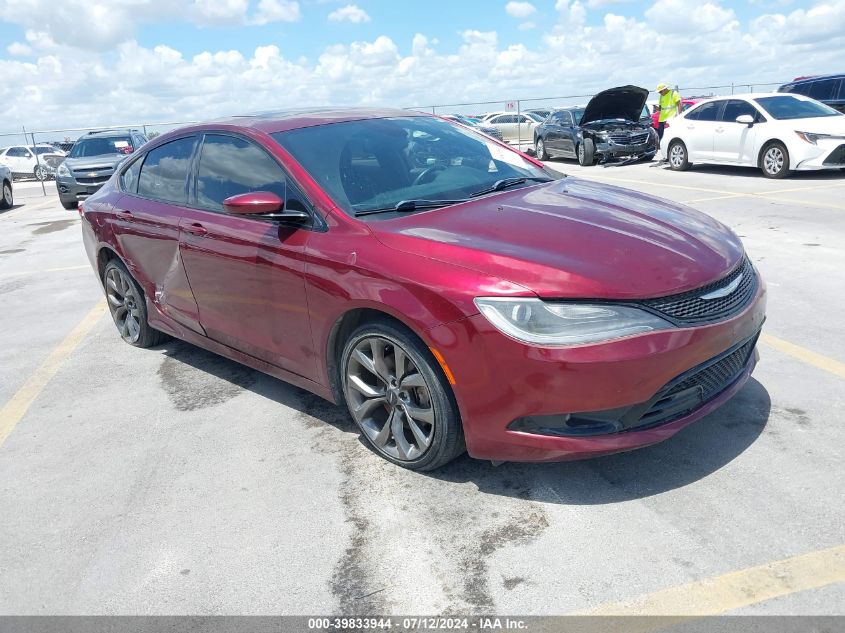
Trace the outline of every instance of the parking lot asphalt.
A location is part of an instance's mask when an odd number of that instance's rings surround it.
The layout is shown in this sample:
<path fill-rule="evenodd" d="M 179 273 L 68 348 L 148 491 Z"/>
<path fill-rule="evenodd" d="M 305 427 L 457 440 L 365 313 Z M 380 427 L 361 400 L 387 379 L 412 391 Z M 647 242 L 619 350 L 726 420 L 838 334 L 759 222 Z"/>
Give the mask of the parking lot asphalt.
<path fill-rule="evenodd" d="M 801 174 L 783 181 L 768 181 L 753 170 L 710 167 L 677 174 L 651 164 L 582 168 L 569 161 L 552 161 L 555 170 L 688 203 L 726 223 L 739 233 L 769 286 L 768 320 L 755 376 L 727 405 L 661 445 L 591 461 L 542 465 L 506 464 L 497 467 L 465 456 L 434 473 L 416 474 L 393 466 L 364 448 L 346 412 L 289 385 L 175 340 L 149 351 L 132 348 L 118 338 L 81 245 L 77 213 L 60 207 L 51 182 L 44 197 L 37 183 L 16 183 L 16 207 L 0 214 L 0 614 L 417 614 L 481 612 L 517 614 L 646 613 L 845 614 L 845 532 L 843 444 L 845 409 L 845 292 L 845 174 Z"/>

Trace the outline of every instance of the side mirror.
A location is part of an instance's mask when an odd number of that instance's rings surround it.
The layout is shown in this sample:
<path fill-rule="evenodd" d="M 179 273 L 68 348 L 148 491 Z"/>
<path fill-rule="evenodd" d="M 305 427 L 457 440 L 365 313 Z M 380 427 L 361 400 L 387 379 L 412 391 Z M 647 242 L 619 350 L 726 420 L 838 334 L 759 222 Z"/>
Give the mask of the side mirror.
<path fill-rule="evenodd" d="M 227 213 L 235 215 L 260 216 L 266 218 L 295 221 L 306 221 L 311 217 L 307 212 L 299 210 L 283 210 L 284 202 L 277 194 L 265 191 L 258 191 L 231 196 L 223 201 L 223 206 Z"/>
<path fill-rule="evenodd" d="M 754 118 L 750 115 L 744 114 L 739 116 L 734 120 L 738 123 L 752 127 L 754 124 Z"/>

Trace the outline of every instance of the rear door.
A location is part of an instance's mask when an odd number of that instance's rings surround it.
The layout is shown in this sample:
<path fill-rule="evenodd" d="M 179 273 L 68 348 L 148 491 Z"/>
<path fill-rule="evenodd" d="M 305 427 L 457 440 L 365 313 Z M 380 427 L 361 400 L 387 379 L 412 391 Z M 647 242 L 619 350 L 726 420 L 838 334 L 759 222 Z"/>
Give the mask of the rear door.
<path fill-rule="evenodd" d="M 719 100 L 702 104 L 682 120 L 678 119 L 673 125 L 679 125 L 683 126 L 681 134 L 687 146 L 690 163 L 699 160 L 714 160 L 714 138 L 716 134 L 716 129 L 721 123 L 720 116 L 725 100 Z"/>
<path fill-rule="evenodd" d="M 254 141 L 237 135 L 220 132 L 205 134 L 199 154 L 192 197 L 193 207 L 182 218 L 180 244 L 182 257 L 199 310 L 201 324 L 211 339 L 299 375 L 315 379 L 316 365 L 306 305 L 304 270 L 304 250 L 312 229 L 308 226 L 286 224 L 268 218 L 226 214 L 222 203 L 227 197 L 252 191 L 267 191 L 277 194 L 288 207 L 304 208 L 307 204 L 275 159 Z"/>
<path fill-rule="evenodd" d="M 187 180 L 195 147 L 198 141 L 197 136 L 186 136 L 161 145 L 130 163 L 121 173 L 121 187 L 125 194 L 117 201 L 114 211 L 114 234 L 123 258 L 135 278 L 141 285 L 147 297 L 157 310 L 191 330 L 202 333 L 198 318 L 198 310 L 185 274 L 179 251 L 179 223 L 187 202 Z"/>
<path fill-rule="evenodd" d="M 751 103 L 742 99 L 732 99 L 727 101 L 720 115 L 720 124 L 716 127 L 714 139 L 713 158 L 721 162 L 756 165 L 755 141 L 761 125 L 765 125 L 765 118 Z M 742 115 L 750 115 L 756 123 L 750 127 L 746 124 L 737 123 L 736 118 Z"/>

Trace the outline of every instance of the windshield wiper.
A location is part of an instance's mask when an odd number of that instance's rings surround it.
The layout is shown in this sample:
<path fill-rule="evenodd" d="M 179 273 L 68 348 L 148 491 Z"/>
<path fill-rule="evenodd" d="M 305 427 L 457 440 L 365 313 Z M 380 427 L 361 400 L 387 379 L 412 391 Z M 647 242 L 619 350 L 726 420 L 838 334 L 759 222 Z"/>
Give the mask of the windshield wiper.
<path fill-rule="evenodd" d="M 443 207 L 468 201 L 466 199 L 444 200 L 411 199 L 409 200 L 403 200 L 390 207 L 367 209 L 356 211 L 354 215 L 358 217 L 374 214 L 393 212 L 408 212 L 422 209 Z"/>
<path fill-rule="evenodd" d="M 498 180 L 492 186 L 475 192 L 471 194 L 471 197 L 475 197 L 494 192 L 503 190 L 510 187 L 530 181 L 539 182 L 550 182 L 554 179 L 539 177 L 517 177 Z"/>

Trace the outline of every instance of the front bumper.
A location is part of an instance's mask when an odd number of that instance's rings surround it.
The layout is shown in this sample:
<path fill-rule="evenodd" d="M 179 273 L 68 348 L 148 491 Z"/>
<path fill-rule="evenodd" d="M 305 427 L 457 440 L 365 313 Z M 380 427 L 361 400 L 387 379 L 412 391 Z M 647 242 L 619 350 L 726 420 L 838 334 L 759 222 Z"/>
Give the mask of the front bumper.
<path fill-rule="evenodd" d="M 841 140 L 819 140 L 817 145 L 812 146 L 808 144 L 801 148 L 803 152 L 796 151 L 795 156 L 795 170 L 809 170 L 838 169 L 845 168 L 845 143 Z"/>
<path fill-rule="evenodd" d="M 80 183 L 72 178 L 62 177 L 57 177 L 56 182 L 57 190 L 60 198 L 64 201 L 79 201 L 84 200 L 95 193 L 102 187 L 105 182 L 93 184 Z"/>
<path fill-rule="evenodd" d="M 639 144 L 622 144 L 616 143 L 610 140 L 596 142 L 596 147 L 595 151 L 597 155 L 605 159 L 620 159 L 652 157 L 657 153 L 657 144 L 656 139 L 650 138 L 647 142 Z"/>
<path fill-rule="evenodd" d="M 765 317 L 766 290 L 762 279 L 754 297 L 743 311 L 732 318 L 714 324 L 655 332 L 595 345 L 565 348 L 532 347 L 504 336 L 480 314 L 429 330 L 432 343 L 443 355 L 455 379 L 454 389 L 462 417 L 468 453 L 474 457 L 502 461 L 554 461 L 580 459 L 629 450 L 663 441 L 720 406 L 743 386 L 757 362 L 756 348 L 749 353 L 740 370 L 724 388 L 692 410 L 681 410 L 654 425 L 647 424 L 590 435 L 558 435 L 520 430 L 517 420 L 577 412 L 605 413 L 609 410 L 627 411 L 653 401 L 679 377 L 757 337 Z"/>

